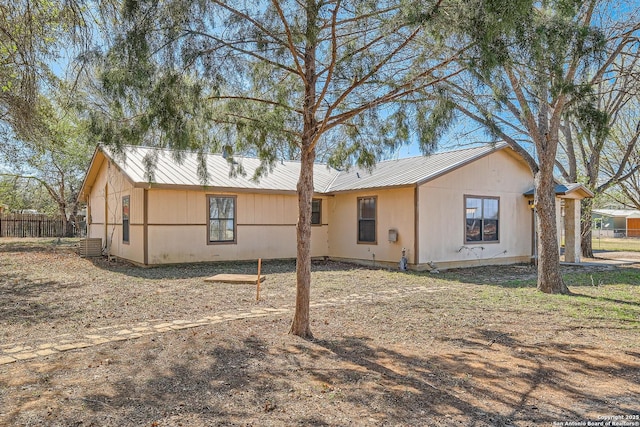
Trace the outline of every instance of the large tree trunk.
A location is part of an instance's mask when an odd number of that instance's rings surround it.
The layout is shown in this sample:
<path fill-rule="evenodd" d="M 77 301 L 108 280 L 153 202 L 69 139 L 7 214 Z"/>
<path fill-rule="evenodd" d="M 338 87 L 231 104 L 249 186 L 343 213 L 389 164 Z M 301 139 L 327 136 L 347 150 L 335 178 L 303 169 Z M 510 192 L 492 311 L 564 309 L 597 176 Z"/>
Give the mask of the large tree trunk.
<path fill-rule="evenodd" d="M 560 271 L 558 237 L 556 221 L 555 190 L 555 185 L 552 174 L 544 174 L 542 167 L 535 175 L 535 204 L 537 212 L 537 225 L 536 229 L 538 237 L 538 268 L 537 289 L 545 293 L 564 294 L 570 293 L 563 280 Z"/>
<path fill-rule="evenodd" d="M 296 307 L 290 333 L 307 339 L 314 338 L 310 329 L 309 315 L 311 274 L 311 228 L 312 198 L 314 189 L 313 178 L 313 170 L 315 158 L 315 148 L 308 151 L 303 149 L 302 153 L 300 174 L 297 186 L 299 214 L 297 225 L 297 252 L 296 275 L 297 280 L 296 291 Z"/>
<path fill-rule="evenodd" d="M 314 190 L 313 177 L 313 171 L 316 153 L 315 144 L 318 128 L 318 123 L 315 115 L 316 105 L 316 86 L 317 80 L 316 69 L 317 29 L 318 8 L 314 0 L 306 0 L 306 18 L 307 22 L 306 43 L 304 57 L 304 69 L 305 95 L 303 103 L 303 132 L 301 140 L 301 166 L 299 179 L 297 185 L 299 215 L 297 225 L 296 303 L 296 307 L 290 333 L 308 339 L 313 338 L 310 328 L 309 313 L 311 277 L 311 228 L 312 198 Z"/>
<path fill-rule="evenodd" d="M 592 217 L 593 199 L 587 198 L 582 200 L 581 205 L 581 248 L 582 256 L 586 258 L 594 258 L 592 243 Z"/>

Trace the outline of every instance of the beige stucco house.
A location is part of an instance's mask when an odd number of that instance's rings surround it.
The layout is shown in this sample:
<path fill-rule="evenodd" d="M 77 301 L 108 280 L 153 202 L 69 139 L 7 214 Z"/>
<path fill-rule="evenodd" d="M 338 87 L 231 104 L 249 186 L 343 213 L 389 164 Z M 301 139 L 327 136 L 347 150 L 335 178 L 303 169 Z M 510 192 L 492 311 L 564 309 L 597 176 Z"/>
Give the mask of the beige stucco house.
<path fill-rule="evenodd" d="M 502 263 L 530 262 L 534 253 L 533 223 L 534 217 L 529 195 L 524 194 L 533 187 L 532 173 L 522 159 L 506 143 L 465 149 L 418 157 L 380 162 L 372 171 L 361 170 L 339 171 L 317 163 L 314 169 L 315 196 L 313 201 L 312 256 L 379 265 L 397 266 L 404 248 L 410 269 L 426 269 L 431 262 L 441 268 Z M 176 152 L 146 147 L 126 147 L 120 156 L 99 146 L 94 155 L 81 190 L 81 197 L 88 205 L 88 237 L 101 239 L 105 253 L 143 265 L 240 260 L 295 258 L 297 209 L 296 185 L 300 168 L 299 162 L 283 161 L 259 181 L 250 179 L 260 162 L 252 158 L 235 159 L 247 175 L 230 177 L 228 161 L 219 155 L 208 155 L 205 160 L 209 177 L 205 186 L 198 174 L 199 161 L 194 153 Z M 574 186 L 558 196 L 558 216 L 560 221 L 560 198 L 565 199 L 565 213 L 569 202 L 571 213 L 579 220 L 579 203 L 572 202 L 588 195 L 583 186 Z M 573 240 L 565 236 L 568 245 L 579 248 L 579 232 Z M 150 161 L 156 164 L 150 177 L 146 170 Z"/>

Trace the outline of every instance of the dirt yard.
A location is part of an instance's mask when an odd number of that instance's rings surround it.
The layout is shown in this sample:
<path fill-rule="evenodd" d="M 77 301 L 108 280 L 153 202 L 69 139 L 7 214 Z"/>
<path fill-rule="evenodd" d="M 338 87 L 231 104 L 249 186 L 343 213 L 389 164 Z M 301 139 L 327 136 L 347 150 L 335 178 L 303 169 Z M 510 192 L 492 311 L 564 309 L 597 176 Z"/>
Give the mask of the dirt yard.
<path fill-rule="evenodd" d="M 477 268 L 445 272 L 435 275 L 379 270 L 329 262 L 314 263 L 311 315 L 315 339 L 309 342 L 287 334 L 295 298 L 294 262 L 263 262 L 263 273 L 267 275 L 258 304 L 254 285 L 205 283 L 203 279 L 218 273 L 256 273 L 256 264 L 193 265 L 144 269 L 102 259 L 81 259 L 75 252 L 75 241 L 0 240 L 0 425 L 13 426 L 458 426 L 534 426 L 585 425 L 640 426 L 640 255 L 631 252 L 623 258 L 639 263 L 613 267 L 606 264 L 562 267 L 573 296 L 549 296 L 535 291 L 535 269 L 531 266 Z"/>

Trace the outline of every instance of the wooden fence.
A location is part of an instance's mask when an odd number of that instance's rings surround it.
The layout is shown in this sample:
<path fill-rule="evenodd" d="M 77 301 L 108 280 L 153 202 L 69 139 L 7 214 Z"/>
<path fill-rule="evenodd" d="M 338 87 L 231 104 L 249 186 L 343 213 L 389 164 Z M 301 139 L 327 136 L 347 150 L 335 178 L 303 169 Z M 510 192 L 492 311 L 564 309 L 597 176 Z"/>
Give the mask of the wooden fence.
<path fill-rule="evenodd" d="M 59 217 L 55 217 L 39 214 L 0 214 L 0 237 L 52 237 L 75 236 L 81 235 L 80 230 L 75 230 L 73 224 L 69 221 L 67 232 L 63 232 L 63 220 Z"/>

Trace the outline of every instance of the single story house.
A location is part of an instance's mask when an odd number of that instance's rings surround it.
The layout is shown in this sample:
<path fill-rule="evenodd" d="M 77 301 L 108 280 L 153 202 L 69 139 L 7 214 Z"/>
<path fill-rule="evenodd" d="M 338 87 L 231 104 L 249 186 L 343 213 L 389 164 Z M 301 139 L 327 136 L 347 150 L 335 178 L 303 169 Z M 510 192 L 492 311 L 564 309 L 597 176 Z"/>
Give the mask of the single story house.
<path fill-rule="evenodd" d="M 592 219 L 594 235 L 604 237 L 640 237 L 640 210 L 628 209 L 592 209 Z"/>
<path fill-rule="evenodd" d="M 428 269 L 434 262 L 439 268 L 529 262 L 534 254 L 534 218 L 531 197 L 524 194 L 534 186 L 532 174 L 523 159 L 506 144 L 495 144 L 378 163 L 372 171 L 357 169 L 342 172 L 321 164 L 315 164 L 311 248 L 312 256 L 346 261 L 397 267 L 404 249 L 410 269 Z M 80 198 L 87 203 L 88 238 L 102 239 L 104 253 L 143 265 L 240 260 L 296 258 L 297 182 L 301 163 L 294 161 L 283 161 L 258 181 L 250 179 L 260 162 L 253 158 L 236 158 L 247 176 L 230 176 L 228 160 L 219 155 L 208 155 L 205 160 L 209 177 L 205 186 L 199 177 L 197 155 L 189 152 L 176 153 L 165 149 L 127 146 L 119 156 L 100 145 L 95 152 L 81 189 Z M 579 238 L 580 198 L 590 196 L 584 187 L 576 185 L 557 195 L 559 222 L 561 198 L 573 215 L 565 215 L 564 221 L 573 221 L 567 244 L 575 250 L 564 253 L 570 262 L 579 260 Z M 152 158 L 156 166 L 150 176 L 146 167 Z"/>

